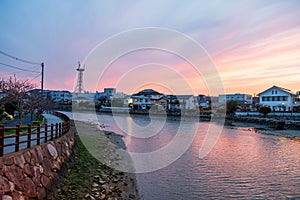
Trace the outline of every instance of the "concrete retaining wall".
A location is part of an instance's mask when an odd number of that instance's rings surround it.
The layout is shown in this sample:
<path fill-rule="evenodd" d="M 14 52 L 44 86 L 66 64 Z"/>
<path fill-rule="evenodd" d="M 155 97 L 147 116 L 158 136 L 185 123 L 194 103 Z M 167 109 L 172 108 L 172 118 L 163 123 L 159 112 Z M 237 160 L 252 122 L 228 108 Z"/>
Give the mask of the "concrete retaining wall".
<path fill-rule="evenodd" d="M 56 191 L 60 186 L 61 181 L 67 172 L 67 170 L 71 165 L 76 154 L 77 146 L 75 134 L 70 131 L 60 138 L 37 146 L 14 153 L 12 153 L 0 158 L 0 196 L 3 199 L 51 199 L 55 195 Z"/>

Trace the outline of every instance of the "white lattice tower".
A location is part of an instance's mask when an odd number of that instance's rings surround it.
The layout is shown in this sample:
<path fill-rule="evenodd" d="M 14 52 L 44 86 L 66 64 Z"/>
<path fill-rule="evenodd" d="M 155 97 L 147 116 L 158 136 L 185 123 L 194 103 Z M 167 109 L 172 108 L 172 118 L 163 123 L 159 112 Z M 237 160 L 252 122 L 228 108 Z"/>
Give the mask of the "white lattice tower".
<path fill-rule="evenodd" d="M 84 93 L 83 78 L 83 74 L 85 66 L 82 69 L 81 66 L 80 62 L 78 62 L 78 66 L 79 65 L 77 69 L 76 69 L 78 72 L 77 82 L 76 87 L 74 93 Z"/>

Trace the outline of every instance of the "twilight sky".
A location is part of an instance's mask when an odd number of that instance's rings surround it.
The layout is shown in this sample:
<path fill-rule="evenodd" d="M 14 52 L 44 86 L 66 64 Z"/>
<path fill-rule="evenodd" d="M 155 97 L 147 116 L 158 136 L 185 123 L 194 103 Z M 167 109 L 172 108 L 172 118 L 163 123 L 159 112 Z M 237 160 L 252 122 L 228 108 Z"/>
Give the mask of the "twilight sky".
<path fill-rule="evenodd" d="M 17 57 L 28 60 L 45 63 L 45 89 L 73 90 L 76 79 L 76 73 L 77 61 L 85 61 L 99 43 L 116 34 L 136 28 L 151 27 L 158 27 L 176 30 L 194 39 L 205 49 L 215 65 L 222 79 L 226 93 L 258 93 L 267 88 L 276 85 L 296 91 L 300 90 L 300 0 L 253 0 L 245 1 L 235 0 L 185 1 L 175 0 L 139 1 L 135 0 L 115 1 L 53 0 L 43 1 L 29 0 L 25 1 L 9 0 L 1 0 L 0 5 L 0 50 Z M 111 67 L 101 79 L 97 88 L 100 92 L 103 87 L 116 87 L 120 91 L 131 93 L 142 88 L 152 87 L 163 92 L 175 90 L 179 93 L 189 93 L 185 89 L 186 85 L 179 80 L 182 76 L 188 79 L 194 92 L 207 94 L 205 80 L 194 73 L 191 67 L 184 61 L 169 53 L 150 50 L 145 50 L 140 52 L 134 52 L 124 56 L 113 63 Z M 40 78 L 38 73 L 21 71 L 4 65 L 2 63 L 34 71 L 39 71 L 40 67 L 25 64 L 0 55 L 0 76 L 6 78 L 14 74 L 18 77 L 32 80 L 39 84 Z M 154 77 L 169 83 L 168 88 L 161 82 L 157 83 L 149 77 Z M 137 65 L 143 65 L 132 74 L 125 75 Z M 95 85 L 86 84 L 85 89 L 95 91 Z M 130 82 L 137 77 L 146 82 L 138 83 Z M 86 68 L 95 68 L 92 62 L 86 62 Z M 148 65 L 155 62 L 161 65 Z"/>

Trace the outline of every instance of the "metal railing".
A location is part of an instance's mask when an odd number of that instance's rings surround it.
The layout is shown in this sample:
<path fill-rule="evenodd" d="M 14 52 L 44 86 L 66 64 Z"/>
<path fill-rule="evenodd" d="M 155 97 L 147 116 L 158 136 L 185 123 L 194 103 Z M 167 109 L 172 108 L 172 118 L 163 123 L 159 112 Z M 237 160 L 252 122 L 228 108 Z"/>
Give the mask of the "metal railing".
<path fill-rule="evenodd" d="M 31 125 L 25 126 L 16 125 L 16 127 L 4 127 L 4 125 L 0 125 L 0 157 L 8 153 L 17 152 L 22 149 L 29 148 L 36 145 L 59 138 L 60 137 L 68 132 L 70 128 L 70 122 L 69 118 L 65 115 L 61 113 L 56 112 L 53 114 L 60 117 L 64 122 L 53 124 L 46 124 L 35 126 Z"/>

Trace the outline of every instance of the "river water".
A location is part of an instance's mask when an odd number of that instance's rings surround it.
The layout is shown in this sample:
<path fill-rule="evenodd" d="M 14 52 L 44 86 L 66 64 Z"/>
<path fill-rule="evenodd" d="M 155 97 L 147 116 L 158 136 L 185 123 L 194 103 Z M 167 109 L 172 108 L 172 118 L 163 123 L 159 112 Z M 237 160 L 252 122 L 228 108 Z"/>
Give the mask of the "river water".
<path fill-rule="evenodd" d="M 181 157 L 171 164 L 166 167 L 152 172 L 137 174 L 137 180 L 140 194 L 142 199 L 150 200 L 185 199 L 226 199 L 230 198 L 243 199 L 282 199 L 291 198 L 300 199 L 300 142 L 282 137 L 254 133 L 244 128 L 234 127 L 224 127 L 222 132 L 216 144 L 211 152 L 205 158 L 199 159 L 199 150 L 203 142 L 205 134 L 209 126 L 209 122 L 199 122 L 195 120 L 183 120 L 179 121 L 175 118 L 170 120 L 165 121 L 159 117 L 152 117 L 151 119 L 145 116 L 132 117 L 123 115 L 115 116 L 102 114 L 98 116 L 98 123 L 106 125 L 106 129 L 124 135 L 124 140 L 129 151 L 134 152 L 149 152 L 161 148 L 172 140 L 175 136 L 180 124 L 193 129 L 197 127 L 195 137 L 191 145 L 188 149 Z M 135 125 L 142 126 L 154 125 L 161 126 L 162 121 L 164 121 L 164 125 L 158 134 L 149 138 L 140 139 L 130 136 L 120 129 L 115 121 L 119 119 L 125 120 L 127 127 L 127 131 L 135 132 Z M 91 121 L 90 114 L 82 114 L 83 121 Z M 212 126 L 220 126 L 217 123 Z M 187 130 L 186 135 L 190 134 Z"/>

